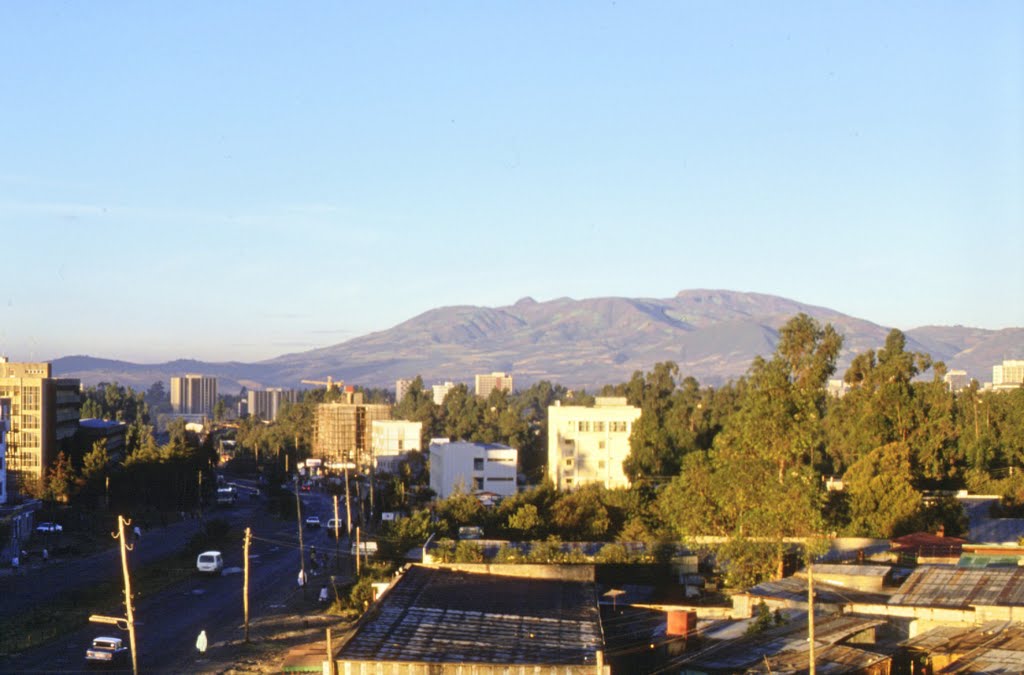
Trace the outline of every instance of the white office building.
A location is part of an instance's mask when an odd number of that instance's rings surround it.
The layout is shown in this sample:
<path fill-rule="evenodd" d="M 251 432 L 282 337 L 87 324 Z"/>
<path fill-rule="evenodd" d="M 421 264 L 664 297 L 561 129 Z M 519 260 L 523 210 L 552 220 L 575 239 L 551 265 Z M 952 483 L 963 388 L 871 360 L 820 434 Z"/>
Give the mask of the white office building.
<path fill-rule="evenodd" d="M 247 395 L 247 409 L 250 416 L 257 417 L 265 421 L 276 421 L 281 408 L 286 403 L 297 403 L 298 395 L 295 389 L 270 388 L 265 390 L 248 390 Z"/>
<path fill-rule="evenodd" d="M 512 496 L 517 492 L 516 481 L 518 462 L 518 450 L 501 444 L 475 443 L 463 441 L 450 442 L 446 439 L 432 439 L 429 449 L 430 475 L 430 487 L 440 499 L 448 498 L 459 486 L 468 493 L 493 493 L 502 497 Z"/>
<path fill-rule="evenodd" d="M 630 483 L 623 469 L 623 464 L 630 452 L 629 438 L 635 421 L 640 417 L 641 409 L 627 404 L 625 397 L 597 397 L 594 407 L 553 405 L 548 408 L 548 475 L 557 489 L 571 489 L 590 483 L 600 483 L 610 489 L 628 487 Z"/>
<path fill-rule="evenodd" d="M 421 450 L 422 422 L 417 422 L 401 420 L 372 420 L 371 441 L 375 470 L 391 473 L 396 473 L 402 460 L 406 457 L 409 452 Z"/>

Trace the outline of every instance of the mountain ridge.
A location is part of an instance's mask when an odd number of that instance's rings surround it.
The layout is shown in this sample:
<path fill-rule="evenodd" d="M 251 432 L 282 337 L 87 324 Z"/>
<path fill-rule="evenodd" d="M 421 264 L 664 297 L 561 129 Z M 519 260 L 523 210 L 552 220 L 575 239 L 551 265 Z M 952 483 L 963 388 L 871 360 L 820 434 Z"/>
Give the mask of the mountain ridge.
<path fill-rule="evenodd" d="M 251 363 L 233 362 L 212 363 L 187 358 L 151 365 L 77 355 L 54 360 L 54 372 L 63 377 L 77 377 L 87 384 L 113 380 L 139 388 L 190 371 L 220 377 L 222 391 L 273 386 L 299 387 L 301 379 L 322 379 L 328 374 L 354 384 L 392 388 L 396 379 L 421 375 L 427 385 L 445 380 L 471 382 L 475 373 L 502 371 L 513 373 L 518 388 L 544 378 L 570 387 L 596 390 L 602 386 L 627 381 L 635 370 L 649 371 L 658 361 L 675 360 L 682 374 L 695 376 L 702 384 L 719 385 L 744 374 L 755 356 L 770 356 L 778 340 L 778 329 L 791 317 L 802 311 L 822 323 L 831 323 L 845 338 L 836 377 L 841 376 L 854 354 L 882 346 L 889 328 L 827 308 L 773 295 L 726 290 L 692 289 L 666 299 L 605 297 L 576 300 L 564 297 L 542 302 L 526 297 L 504 307 L 456 305 L 431 309 L 391 327 L 335 344 Z M 1024 357 L 1024 328 L 986 329 L 957 326 L 927 326 L 906 331 L 909 350 L 926 352 L 949 368 L 961 368 L 981 382 L 991 378 L 991 366 L 1005 358 Z"/>

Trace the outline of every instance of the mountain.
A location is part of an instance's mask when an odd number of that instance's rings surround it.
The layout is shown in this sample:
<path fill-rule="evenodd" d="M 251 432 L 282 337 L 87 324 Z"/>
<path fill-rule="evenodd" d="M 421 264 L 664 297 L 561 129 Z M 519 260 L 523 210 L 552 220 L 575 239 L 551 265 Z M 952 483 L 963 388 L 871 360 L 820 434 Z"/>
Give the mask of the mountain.
<path fill-rule="evenodd" d="M 273 386 L 298 387 L 302 379 L 322 379 L 328 375 L 366 386 L 393 387 L 396 379 L 422 375 L 426 385 L 447 380 L 472 383 L 474 373 L 505 371 L 513 374 L 518 388 L 542 379 L 593 391 L 605 384 L 627 381 L 635 370 L 648 371 L 658 361 L 675 360 L 683 374 L 695 376 L 702 384 L 718 385 L 745 373 L 755 355 L 770 356 L 778 340 L 778 328 L 801 311 L 824 323 L 832 323 L 845 338 L 837 376 L 841 376 L 854 354 L 883 345 L 888 328 L 835 311 L 776 296 L 720 290 L 688 290 L 668 299 L 599 298 L 579 300 L 561 298 L 541 303 L 527 297 L 507 307 L 450 306 L 431 310 L 393 327 L 328 347 L 282 356 L 257 363 L 208 363 L 184 360 L 144 365 L 74 356 L 54 360 L 54 371 L 60 376 L 81 378 L 84 382 L 117 381 L 140 389 L 190 371 L 219 377 L 221 391 Z M 978 328 L 929 326 L 906 331 L 909 350 L 927 352 L 951 368 L 961 368 L 980 381 L 991 380 L 991 366 L 1005 358 L 1024 358 L 1024 329 L 983 330 Z"/>

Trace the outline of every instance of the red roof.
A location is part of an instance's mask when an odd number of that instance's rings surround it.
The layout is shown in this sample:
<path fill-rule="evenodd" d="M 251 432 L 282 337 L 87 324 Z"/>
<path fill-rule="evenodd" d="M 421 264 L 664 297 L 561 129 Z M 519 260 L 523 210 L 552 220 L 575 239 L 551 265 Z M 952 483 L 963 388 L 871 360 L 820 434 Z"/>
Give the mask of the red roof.
<path fill-rule="evenodd" d="M 891 549 L 895 551 L 909 551 L 925 549 L 932 551 L 947 550 L 952 554 L 959 555 L 963 544 L 967 543 L 967 540 L 955 537 L 942 536 L 926 532 L 919 532 L 910 534 L 891 540 Z"/>

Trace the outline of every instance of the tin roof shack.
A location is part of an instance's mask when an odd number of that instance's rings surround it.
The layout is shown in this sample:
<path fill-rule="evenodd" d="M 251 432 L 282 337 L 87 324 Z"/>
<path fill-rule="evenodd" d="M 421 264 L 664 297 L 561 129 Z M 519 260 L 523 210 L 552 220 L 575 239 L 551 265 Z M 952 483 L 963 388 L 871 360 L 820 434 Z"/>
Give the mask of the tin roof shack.
<path fill-rule="evenodd" d="M 837 613 L 847 611 L 853 604 L 885 604 L 891 594 L 882 588 L 891 568 L 878 565 L 827 565 L 815 564 L 814 569 L 815 605 L 820 611 Z M 802 570 L 793 576 L 760 584 L 743 593 L 733 595 L 733 616 L 737 618 L 748 618 L 754 615 L 755 609 L 763 602 L 771 609 L 796 609 L 807 610 L 808 586 L 806 572 Z"/>
<path fill-rule="evenodd" d="M 897 556 L 897 560 L 900 564 L 910 566 L 928 564 L 955 564 L 960 558 L 965 539 L 924 532 L 919 532 L 892 539 L 890 549 Z"/>
<path fill-rule="evenodd" d="M 578 570 L 561 570 L 561 566 L 527 565 L 501 567 L 503 574 L 487 573 L 488 566 L 474 566 L 481 571 L 412 565 L 358 622 L 356 629 L 335 655 L 340 673 L 378 673 L 381 665 L 392 675 L 424 672 L 425 663 L 435 675 L 464 672 L 468 663 L 477 675 L 520 671 L 525 666 L 532 673 L 610 673 L 610 667 L 603 666 L 603 635 L 592 567 L 587 578 Z"/>
<path fill-rule="evenodd" d="M 1024 568 L 983 568 L 977 569 L 941 566 L 918 567 L 893 596 L 884 610 L 890 616 L 906 616 L 914 619 L 910 633 L 912 637 L 938 626 L 953 626 L 968 627 L 992 621 L 1024 621 Z"/>
<path fill-rule="evenodd" d="M 901 652 L 893 662 L 905 672 L 964 673 L 1024 673 L 1024 626 L 1005 622 L 991 622 L 982 626 L 969 628 L 937 627 L 903 643 Z"/>
<path fill-rule="evenodd" d="M 806 672 L 808 665 L 808 625 L 805 617 L 759 633 L 719 642 L 689 655 L 677 662 L 679 672 L 696 674 L 741 673 L 783 673 Z M 886 620 L 845 615 L 815 616 L 815 671 L 822 673 L 856 672 L 871 675 L 889 675 L 892 655 L 898 647 L 897 642 L 886 635 Z"/>

